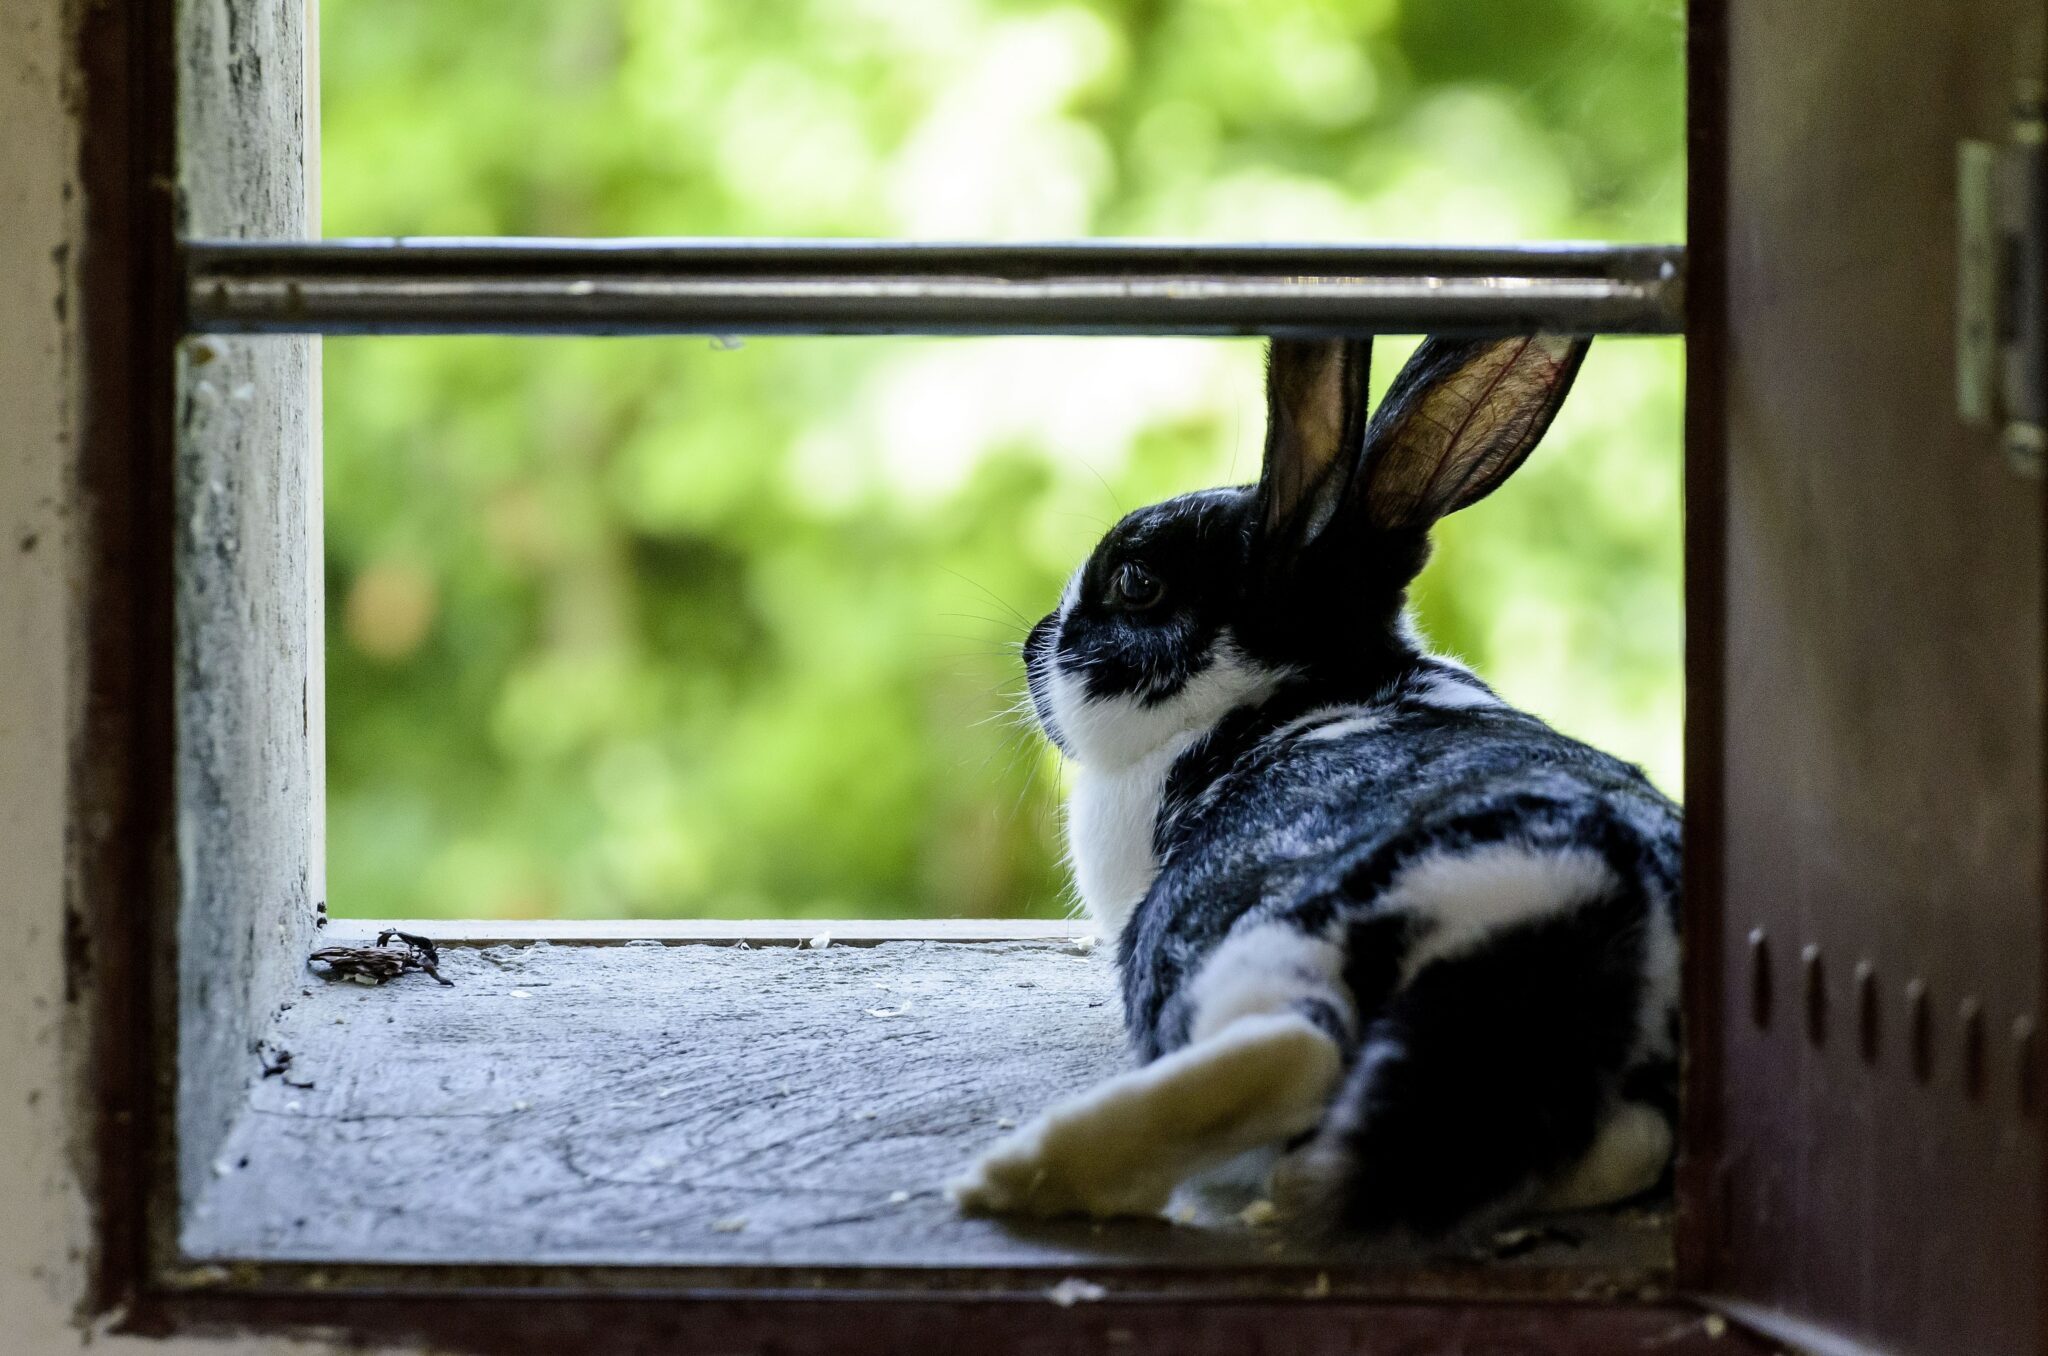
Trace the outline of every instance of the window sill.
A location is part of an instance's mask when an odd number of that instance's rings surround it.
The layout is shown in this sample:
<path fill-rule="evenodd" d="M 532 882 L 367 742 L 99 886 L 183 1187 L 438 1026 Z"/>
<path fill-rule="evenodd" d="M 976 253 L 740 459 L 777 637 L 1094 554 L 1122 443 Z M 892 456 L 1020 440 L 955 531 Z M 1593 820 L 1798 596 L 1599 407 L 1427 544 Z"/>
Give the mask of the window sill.
<path fill-rule="evenodd" d="M 309 976 L 268 1042 L 292 1057 L 284 1074 L 256 1078 L 207 1189 L 186 1214 L 177 1283 L 204 1288 L 259 1282 L 315 1288 L 394 1284 L 392 1268 L 532 1268 L 625 1269 L 633 1284 L 685 1290 L 971 1290 L 1040 1294 L 1066 1275 L 1083 1274 L 1115 1290 L 1201 1285 L 1205 1293 L 1444 1297 L 1604 1297 L 1658 1293 L 1669 1278 L 1669 1232 L 1663 1215 L 1601 1215 L 1499 1259 L 1425 1257 L 1385 1246 L 1297 1241 L 1220 1214 L 1193 1227 L 1150 1221 L 1022 1223 L 961 1217 L 941 1191 L 943 1180 L 1013 1122 L 1125 1065 L 1112 967 L 1059 924 L 809 924 L 419 925 L 445 944 L 442 987 L 415 973 L 376 989 Z M 377 924 L 337 921 L 322 942 L 367 942 Z M 792 943 L 823 932 L 835 938 L 824 950 Z"/>

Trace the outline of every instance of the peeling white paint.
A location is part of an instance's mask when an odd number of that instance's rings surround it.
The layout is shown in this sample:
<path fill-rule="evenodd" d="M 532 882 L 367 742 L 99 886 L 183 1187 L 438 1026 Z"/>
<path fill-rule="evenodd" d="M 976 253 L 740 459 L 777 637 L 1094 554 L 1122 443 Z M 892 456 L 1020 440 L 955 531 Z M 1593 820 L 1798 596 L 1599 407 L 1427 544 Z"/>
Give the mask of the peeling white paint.
<path fill-rule="evenodd" d="M 64 952 L 68 833 L 69 763 L 71 734 L 81 699 L 81 575 L 74 482 L 83 396 L 77 366 L 80 301 L 76 276 L 84 205 L 77 176 L 79 104 L 71 61 L 74 22 L 88 7 L 65 0 L 12 0 L 0 6 L 0 273 L 0 545 L 0 862 L 6 862 L 6 887 L 0 895 L 0 1028 L 10 1035 L 0 1046 L 0 1201 L 6 1201 L 6 1229 L 0 1229 L 0 1338 L 8 1356 L 53 1356 L 85 1350 L 124 1356 L 261 1356 L 338 1350 L 331 1342 L 272 1339 L 143 1340 L 114 1334 L 117 1319 L 83 1322 L 78 1315 L 92 1239 L 80 1147 L 89 1128 L 75 1095 L 86 1033 L 66 1004 Z"/>

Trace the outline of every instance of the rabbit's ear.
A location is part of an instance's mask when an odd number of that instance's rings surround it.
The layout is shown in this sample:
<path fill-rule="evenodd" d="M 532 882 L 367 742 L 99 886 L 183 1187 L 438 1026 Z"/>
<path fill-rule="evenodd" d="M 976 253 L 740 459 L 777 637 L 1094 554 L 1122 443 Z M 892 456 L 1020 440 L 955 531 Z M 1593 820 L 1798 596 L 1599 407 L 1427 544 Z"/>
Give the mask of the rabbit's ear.
<path fill-rule="evenodd" d="M 1576 376 L 1591 340 L 1545 335 L 1482 340 L 1426 339 L 1401 370 L 1365 433 L 1362 481 L 1358 488 L 1369 524 L 1381 530 L 1425 530 L 1438 519 L 1485 497 L 1519 467 L 1545 433 Z"/>
<path fill-rule="evenodd" d="M 1269 352 L 1267 441 L 1258 493 L 1260 529 L 1270 539 L 1291 539 L 1294 544 L 1306 543 L 1329 523 L 1348 483 L 1363 443 L 1371 344 L 1370 337 L 1340 340 L 1272 340 Z"/>

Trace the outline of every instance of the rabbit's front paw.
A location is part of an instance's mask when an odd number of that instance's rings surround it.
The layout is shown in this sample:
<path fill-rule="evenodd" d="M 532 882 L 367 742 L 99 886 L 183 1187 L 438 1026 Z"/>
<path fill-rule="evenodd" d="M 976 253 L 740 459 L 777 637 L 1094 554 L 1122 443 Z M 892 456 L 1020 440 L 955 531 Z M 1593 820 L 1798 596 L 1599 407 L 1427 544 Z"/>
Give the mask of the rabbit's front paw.
<path fill-rule="evenodd" d="M 1084 1215 L 1098 1218 L 1159 1213 L 1172 1189 L 1171 1181 L 1148 1181 L 1142 1171 L 1129 1177 L 1113 1143 L 1090 1142 L 1094 1137 L 1076 1133 L 1075 1123 L 1047 1115 L 993 1147 L 947 1187 L 950 1195 L 963 1209 L 973 1212 L 1037 1216 Z"/>

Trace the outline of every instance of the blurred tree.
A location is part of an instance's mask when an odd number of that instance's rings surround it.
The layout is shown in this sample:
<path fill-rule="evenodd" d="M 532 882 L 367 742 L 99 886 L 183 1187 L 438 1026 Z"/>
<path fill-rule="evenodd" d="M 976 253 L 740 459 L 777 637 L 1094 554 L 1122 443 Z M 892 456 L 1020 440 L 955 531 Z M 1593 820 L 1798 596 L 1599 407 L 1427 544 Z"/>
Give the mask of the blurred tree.
<path fill-rule="evenodd" d="M 1056 760 L 1011 717 L 1019 678 L 1012 646 L 1107 522 L 1134 503 L 1254 474 L 1260 436 L 1259 345 L 1248 341 L 1039 340 L 690 342 L 371 339 L 327 344 L 331 884 L 337 913 L 364 915 L 984 915 L 1064 912 Z M 793 235 L 1495 240 L 1677 237 L 1682 218 L 1682 9 L 1630 0 L 1524 0 L 1512 6 L 1421 0 L 797 0 L 773 6 L 686 0 L 502 0 L 490 10 L 407 0 L 323 0 L 323 173 L 329 234 Z M 1549 444 L 1506 492 L 1452 521 L 1418 596 L 1427 629 L 1526 705 L 1676 781 L 1679 731 L 1678 350 L 1670 341 L 1600 343 Z"/>

